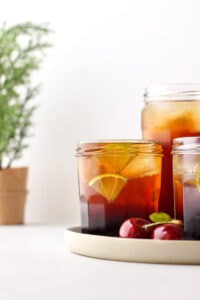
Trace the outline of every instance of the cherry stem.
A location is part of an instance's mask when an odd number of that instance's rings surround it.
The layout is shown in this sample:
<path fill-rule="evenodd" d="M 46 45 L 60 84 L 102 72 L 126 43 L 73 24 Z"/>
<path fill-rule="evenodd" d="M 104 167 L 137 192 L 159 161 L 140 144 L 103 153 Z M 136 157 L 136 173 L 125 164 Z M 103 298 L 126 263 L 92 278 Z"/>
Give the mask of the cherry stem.
<path fill-rule="evenodd" d="M 146 224 L 142 226 L 145 230 L 146 229 L 150 227 L 164 224 L 171 224 L 182 225 L 182 221 L 181 220 L 173 219 L 168 221 L 153 222 L 155 223 Z"/>

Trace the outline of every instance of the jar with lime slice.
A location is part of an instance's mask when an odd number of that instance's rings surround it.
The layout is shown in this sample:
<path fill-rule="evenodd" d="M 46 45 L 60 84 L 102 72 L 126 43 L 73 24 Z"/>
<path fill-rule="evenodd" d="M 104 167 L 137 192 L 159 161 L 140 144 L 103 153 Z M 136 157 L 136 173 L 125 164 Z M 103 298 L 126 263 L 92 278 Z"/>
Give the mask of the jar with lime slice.
<path fill-rule="evenodd" d="M 195 136 L 193 137 L 185 137 L 175 138 L 173 141 L 173 147 L 172 151 L 173 157 L 173 176 L 174 196 L 175 218 L 183 220 L 184 227 L 185 239 L 191 239 L 200 240 L 200 136 Z"/>
<path fill-rule="evenodd" d="M 124 220 L 130 217 L 140 217 L 147 218 L 152 213 L 157 211 L 160 192 L 161 177 L 162 147 L 159 142 L 144 140 L 106 140 L 102 141 L 85 141 L 79 142 L 77 151 L 78 169 L 79 190 L 81 209 L 81 221 L 82 231 L 90 233 L 110 235 L 117 235 L 120 226 Z"/>

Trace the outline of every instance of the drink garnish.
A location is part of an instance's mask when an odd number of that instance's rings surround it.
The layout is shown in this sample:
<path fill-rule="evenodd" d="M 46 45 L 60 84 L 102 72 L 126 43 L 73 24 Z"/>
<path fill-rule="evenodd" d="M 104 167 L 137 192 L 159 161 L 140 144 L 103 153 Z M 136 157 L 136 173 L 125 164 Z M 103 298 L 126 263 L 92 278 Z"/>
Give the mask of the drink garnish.
<path fill-rule="evenodd" d="M 106 151 L 106 155 L 102 156 L 100 160 L 101 160 L 101 162 L 105 167 L 108 172 L 113 173 L 120 173 L 123 168 L 128 164 L 131 159 L 130 151 L 129 147 L 130 147 L 128 144 L 124 143 L 118 143 L 114 144 L 110 143 L 112 144 L 107 145 L 105 149 Z"/>
<path fill-rule="evenodd" d="M 118 174 L 115 174 L 110 173 L 106 174 L 102 174 L 94 177 L 94 178 L 89 181 L 88 185 L 105 198 L 106 198 L 109 203 L 113 202 L 117 197 L 127 182 L 127 178 L 124 177 Z"/>
<path fill-rule="evenodd" d="M 198 190 L 200 193 L 200 163 L 197 163 L 195 167 L 195 183 Z"/>
<path fill-rule="evenodd" d="M 162 212 L 156 212 L 151 214 L 150 214 L 149 218 L 152 222 L 156 223 L 154 222 L 167 222 L 172 220 L 172 219 L 169 214 Z"/>
<path fill-rule="evenodd" d="M 155 157 L 143 156 L 136 155 L 132 157 L 132 158 L 120 173 L 124 176 L 128 178 L 132 178 L 141 177 L 150 176 L 154 175 L 159 174 L 161 166 L 161 162 L 160 160 L 156 160 Z"/>
<path fill-rule="evenodd" d="M 155 226 L 165 224 L 169 224 L 182 225 L 182 221 L 181 220 L 170 218 L 172 217 L 168 214 L 163 212 L 156 212 L 151 214 L 150 213 L 149 218 L 152 223 L 148 224 L 149 225 L 144 225 L 145 228 L 152 227 L 150 226 Z"/>

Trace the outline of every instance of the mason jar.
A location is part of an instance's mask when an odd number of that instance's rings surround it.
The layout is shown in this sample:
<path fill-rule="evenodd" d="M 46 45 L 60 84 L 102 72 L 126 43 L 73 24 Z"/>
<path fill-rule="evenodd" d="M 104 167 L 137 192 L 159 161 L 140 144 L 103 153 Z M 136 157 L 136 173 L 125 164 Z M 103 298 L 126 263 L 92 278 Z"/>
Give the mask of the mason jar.
<path fill-rule="evenodd" d="M 185 239 L 200 239 L 200 136 L 196 137 L 187 137 L 175 138 L 173 142 L 173 147 L 172 151 L 173 159 L 173 175 L 174 195 L 175 213 L 175 217 L 182 220 L 184 225 Z"/>
<path fill-rule="evenodd" d="M 172 165 L 171 149 L 174 137 L 195 136 L 200 135 L 200 84 L 172 84 L 170 85 L 165 85 L 148 87 L 145 91 L 144 97 L 145 105 L 142 111 L 141 117 L 142 137 L 145 139 L 153 139 L 158 140 L 162 144 L 164 157 L 163 158 L 162 173 L 161 182 L 162 182 L 160 199 L 159 204 L 159 211 L 162 211 L 174 216 L 173 194 Z"/>
<path fill-rule="evenodd" d="M 149 214 L 158 211 L 158 203 L 160 194 L 161 178 L 162 148 L 159 142 L 142 140 L 107 140 L 105 141 L 82 141 L 78 143 L 77 153 L 78 167 L 79 190 L 81 214 L 81 223 L 82 231 L 97 234 L 114 235 L 118 235 L 118 231 L 123 221 L 130 217 L 140 217 L 148 219 Z"/>

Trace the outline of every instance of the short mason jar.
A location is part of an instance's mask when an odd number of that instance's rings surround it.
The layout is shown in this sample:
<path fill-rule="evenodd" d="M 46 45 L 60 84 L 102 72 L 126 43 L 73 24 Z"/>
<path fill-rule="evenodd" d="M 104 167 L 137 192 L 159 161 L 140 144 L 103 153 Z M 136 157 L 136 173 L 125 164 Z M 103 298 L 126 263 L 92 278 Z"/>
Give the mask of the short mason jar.
<path fill-rule="evenodd" d="M 200 239 L 200 135 L 195 137 L 187 137 L 175 138 L 173 142 L 173 147 L 172 151 L 173 159 L 173 176 L 174 194 L 175 214 L 175 218 L 183 220 L 185 236 L 185 239 Z"/>
<path fill-rule="evenodd" d="M 171 84 L 169 85 L 165 85 L 148 87 L 145 91 L 144 99 L 145 101 L 145 105 L 142 111 L 141 121 L 142 133 L 142 138 L 157 140 L 162 144 L 164 157 L 163 156 L 162 175 L 161 179 L 162 183 L 159 205 L 159 211 L 163 211 L 174 217 L 173 194 L 172 165 L 171 147 L 173 143 L 173 139 L 177 137 L 190 136 L 196 136 L 200 135 L 200 84 Z"/>
<path fill-rule="evenodd" d="M 149 214 L 157 211 L 160 193 L 161 179 L 162 147 L 159 142 L 142 140 L 108 140 L 103 141 L 83 141 L 79 142 L 77 150 L 78 170 L 79 190 L 81 214 L 81 223 L 82 231 L 90 233 L 110 235 L 118 236 L 118 231 L 123 221 L 130 217 L 137 217 L 148 218 Z"/>

